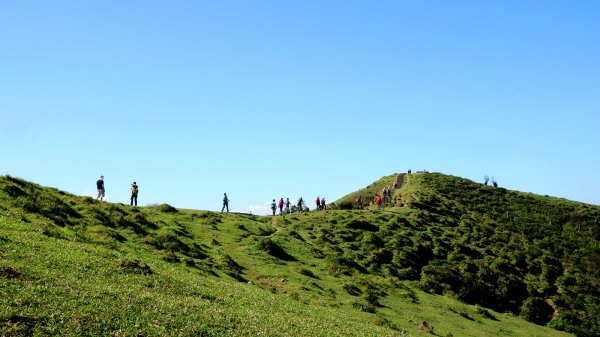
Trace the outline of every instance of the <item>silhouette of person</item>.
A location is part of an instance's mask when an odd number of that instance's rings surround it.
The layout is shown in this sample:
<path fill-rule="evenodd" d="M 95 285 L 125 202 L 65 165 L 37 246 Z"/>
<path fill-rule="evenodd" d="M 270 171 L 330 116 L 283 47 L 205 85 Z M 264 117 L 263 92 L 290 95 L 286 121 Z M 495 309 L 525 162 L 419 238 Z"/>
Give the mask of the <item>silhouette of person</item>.
<path fill-rule="evenodd" d="M 226 209 L 228 214 L 229 210 L 228 205 L 229 200 L 226 193 L 224 193 L 223 204 L 223 206 L 221 211 L 222 213 L 224 209 Z"/>
<path fill-rule="evenodd" d="M 132 185 L 131 186 L 131 193 L 130 206 L 137 206 L 137 200 L 139 188 L 135 181 L 134 181 Z"/>
<path fill-rule="evenodd" d="M 102 176 L 100 176 L 99 181 L 98 179 L 96 183 L 97 185 L 97 189 L 98 193 L 97 198 L 98 200 L 102 201 L 105 196 L 104 177 Z"/>

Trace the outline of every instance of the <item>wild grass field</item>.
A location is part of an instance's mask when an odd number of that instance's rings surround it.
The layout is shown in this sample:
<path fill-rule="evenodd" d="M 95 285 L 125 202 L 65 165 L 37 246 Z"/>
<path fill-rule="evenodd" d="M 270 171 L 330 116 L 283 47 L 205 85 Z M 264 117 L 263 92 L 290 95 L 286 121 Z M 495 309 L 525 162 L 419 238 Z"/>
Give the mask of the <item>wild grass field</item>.
<path fill-rule="evenodd" d="M 569 336 L 555 328 L 571 331 L 581 336 L 597 336 L 598 330 L 598 276 L 593 263 L 598 256 L 597 207 L 559 199 L 531 196 L 518 192 L 494 189 L 450 176 L 435 174 L 406 177 L 402 187 L 395 191 L 396 203 L 382 210 L 350 210 L 336 209 L 271 217 L 177 209 L 167 205 L 133 208 L 125 205 L 100 202 L 7 176 L 0 177 L 0 336 L 418 336 L 424 334 L 440 336 Z M 393 175 L 373 184 L 373 191 L 397 176 Z M 571 312 L 575 312 L 587 322 L 573 321 Z M 433 329 L 418 329 L 424 321 Z M 571 238 L 557 246 L 552 246 L 565 237 Z M 558 231 L 551 222 L 561 223 Z"/>

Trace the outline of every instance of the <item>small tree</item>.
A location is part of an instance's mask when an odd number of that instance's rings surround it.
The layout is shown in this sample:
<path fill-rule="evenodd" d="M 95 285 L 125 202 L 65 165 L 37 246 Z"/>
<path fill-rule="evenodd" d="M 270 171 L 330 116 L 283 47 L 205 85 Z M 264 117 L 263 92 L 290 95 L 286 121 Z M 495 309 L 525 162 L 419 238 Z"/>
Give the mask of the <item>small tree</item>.
<path fill-rule="evenodd" d="M 495 179 L 492 177 L 491 180 L 493 187 L 497 187 L 498 185 Z"/>
<path fill-rule="evenodd" d="M 488 175 L 486 175 L 488 174 L 484 175 L 484 185 L 487 185 L 490 179 Z"/>

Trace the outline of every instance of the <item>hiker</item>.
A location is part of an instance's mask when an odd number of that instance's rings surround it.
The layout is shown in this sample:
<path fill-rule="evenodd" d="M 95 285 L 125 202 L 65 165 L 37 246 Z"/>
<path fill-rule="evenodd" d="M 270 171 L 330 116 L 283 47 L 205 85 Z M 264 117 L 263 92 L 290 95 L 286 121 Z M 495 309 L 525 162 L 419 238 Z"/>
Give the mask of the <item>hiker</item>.
<path fill-rule="evenodd" d="M 283 209 L 284 203 L 283 198 L 280 198 L 279 203 L 278 201 L 278 206 L 280 211 L 280 215 L 283 215 Z"/>
<path fill-rule="evenodd" d="M 326 202 L 324 197 L 322 198 L 321 199 L 321 208 L 324 210 L 326 210 Z"/>
<path fill-rule="evenodd" d="M 383 202 L 385 202 L 387 194 L 387 189 L 385 186 L 382 191 L 382 194 Z"/>
<path fill-rule="evenodd" d="M 408 172 L 408 174 L 411 174 L 411 169 L 409 169 Z"/>
<path fill-rule="evenodd" d="M 131 193 L 130 206 L 134 206 L 134 203 L 137 208 L 137 198 L 139 189 L 138 186 L 135 181 L 134 181 L 132 185 L 131 186 Z"/>
<path fill-rule="evenodd" d="M 321 208 L 320 199 L 318 195 L 315 202 L 316 204 L 316 209 L 319 210 Z"/>
<path fill-rule="evenodd" d="M 361 202 L 361 198 L 359 195 L 355 200 L 356 205 L 356 209 L 358 209 L 362 208 Z"/>
<path fill-rule="evenodd" d="M 393 188 L 396 189 L 398 188 L 398 183 L 396 179 L 393 184 Z"/>
<path fill-rule="evenodd" d="M 227 210 L 227 214 L 229 212 L 228 203 L 230 200 L 228 198 L 226 193 L 224 193 L 223 204 L 223 206 L 221 211 L 222 213 L 225 208 Z"/>
<path fill-rule="evenodd" d="M 286 214 L 289 214 L 290 212 L 290 207 L 291 201 L 290 203 L 289 198 L 286 198 L 285 205 L 285 210 Z"/>
<path fill-rule="evenodd" d="M 299 212 L 303 212 L 303 205 L 304 201 L 303 201 L 302 197 L 300 197 L 297 203 L 298 211 Z"/>
<path fill-rule="evenodd" d="M 271 204 L 271 208 L 273 216 L 275 216 L 276 210 L 276 203 L 274 198 Z"/>
<path fill-rule="evenodd" d="M 97 192 L 98 190 L 97 200 L 98 200 L 102 201 L 105 196 L 104 179 L 103 181 L 104 177 L 102 176 L 100 176 L 99 181 L 98 179 L 96 183 L 97 185 Z"/>
<path fill-rule="evenodd" d="M 375 202 L 377 205 L 378 209 L 381 209 L 381 206 L 382 200 L 380 196 L 376 196 L 375 201 Z"/>

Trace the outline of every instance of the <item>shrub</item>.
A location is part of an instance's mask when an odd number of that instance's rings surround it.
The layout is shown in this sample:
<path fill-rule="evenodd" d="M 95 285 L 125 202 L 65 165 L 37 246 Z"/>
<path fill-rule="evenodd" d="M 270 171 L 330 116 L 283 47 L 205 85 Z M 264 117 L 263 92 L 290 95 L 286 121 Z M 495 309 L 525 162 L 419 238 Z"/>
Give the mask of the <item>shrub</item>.
<path fill-rule="evenodd" d="M 352 219 L 346 223 L 346 226 L 352 229 L 355 229 L 374 232 L 379 230 L 379 227 L 376 226 L 365 220 Z"/>
<path fill-rule="evenodd" d="M 304 242 L 305 241 L 303 237 L 297 232 L 295 230 L 291 230 L 289 233 L 289 236 Z"/>
<path fill-rule="evenodd" d="M 172 263 L 176 263 L 180 262 L 180 259 L 174 252 L 170 251 L 166 251 L 161 257 L 161 259 L 167 262 Z"/>
<path fill-rule="evenodd" d="M 119 262 L 120 267 L 127 272 L 137 274 L 149 275 L 154 273 L 148 265 L 142 261 L 138 259 L 126 258 L 121 258 Z"/>
<path fill-rule="evenodd" d="M 358 269 L 362 270 L 362 267 L 361 267 L 351 259 L 343 256 L 335 255 L 328 255 L 327 258 L 327 270 L 330 274 L 334 276 L 345 275 L 349 276 L 352 275 L 353 271 Z"/>
<path fill-rule="evenodd" d="M 289 261 L 295 261 L 296 259 L 292 256 L 287 253 L 283 248 L 269 238 L 262 238 L 258 241 L 257 248 L 263 251 L 272 256 L 282 260 Z"/>
<path fill-rule="evenodd" d="M 371 313 L 375 313 L 376 311 L 376 307 L 362 301 L 357 301 L 352 303 L 352 306 L 364 312 Z"/>
<path fill-rule="evenodd" d="M 438 294 L 442 294 L 446 290 L 451 290 L 460 283 L 460 277 L 455 271 L 446 266 L 427 265 L 422 269 L 421 276 L 419 283 L 420 288 L 425 291 Z"/>
<path fill-rule="evenodd" d="M 4 277 L 8 279 L 23 279 L 24 275 L 16 270 L 9 266 L 2 266 L 4 267 L 0 267 L 0 276 Z"/>
<path fill-rule="evenodd" d="M 487 310 L 479 306 L 476 306 L 476 313 L 479 315 L 483 316 L 483 317 L 491 320 L 498 321 L 498 319 L 494 316 Z"/>
<path fill-rule="evenodd" d="M 522 304 L 520 316 L 529 321 L 540 325 L 544 325 L 550 321 L 554 312 L 553 308 L 543 299 L 538 297 L 529 297 Z"/>
<path fill-rule="evenodd" d="M 166 213 L 177 213 L 178 211 L 177 209 L 170 205 L 165 203 L 166 204 L 161 204 L 158 208 L 159 211 Z"/>
<path fill-rule="evenodd" d="M 319 279 L 319 277 L 310 270 L 309 269 L 301 268 L 297 270 L 298 272 L 299 273 L 308 277 L 316 279 Z"/>
<path fill-rule="evenodd" d="M 395 324 L 384 316 L 383 316 L 379 314 L 375 317 L 374 324 L 380 326 L 388 328 L 394 330 L 398 330 L 398 328 L 396 324 Z"/>
<path fill-rule="evenodd" d="M 357 296 L 361 294 L 362 292 L 362 290 L 357 286 L 351 283 L 343 283 L 342 285 L 342 289 L 352 296 Z"/>
<path fill-rule="evenodd" d="M 246 281 L 242 274 L 244 268 L 240 265 L 227 254 L 220 256 L 219 263 L 219 267 L 228 275 L 237 280 L 241 282 L 245 282 Z"/>
<path fill-rule="evenodd" d="M 54 225 L 46 225 L 42 231 L 42 234 L 48 237 L 51 237 L 57 239 L 68 239 L 61 229 Z"/>
<path fill-rule="evenodd" d="M 341 200 L 331 205 L 332 206 L 336 209 L 346 210 L 350 210 L 354 208 L 354 203 L 350 200 Z"/>

